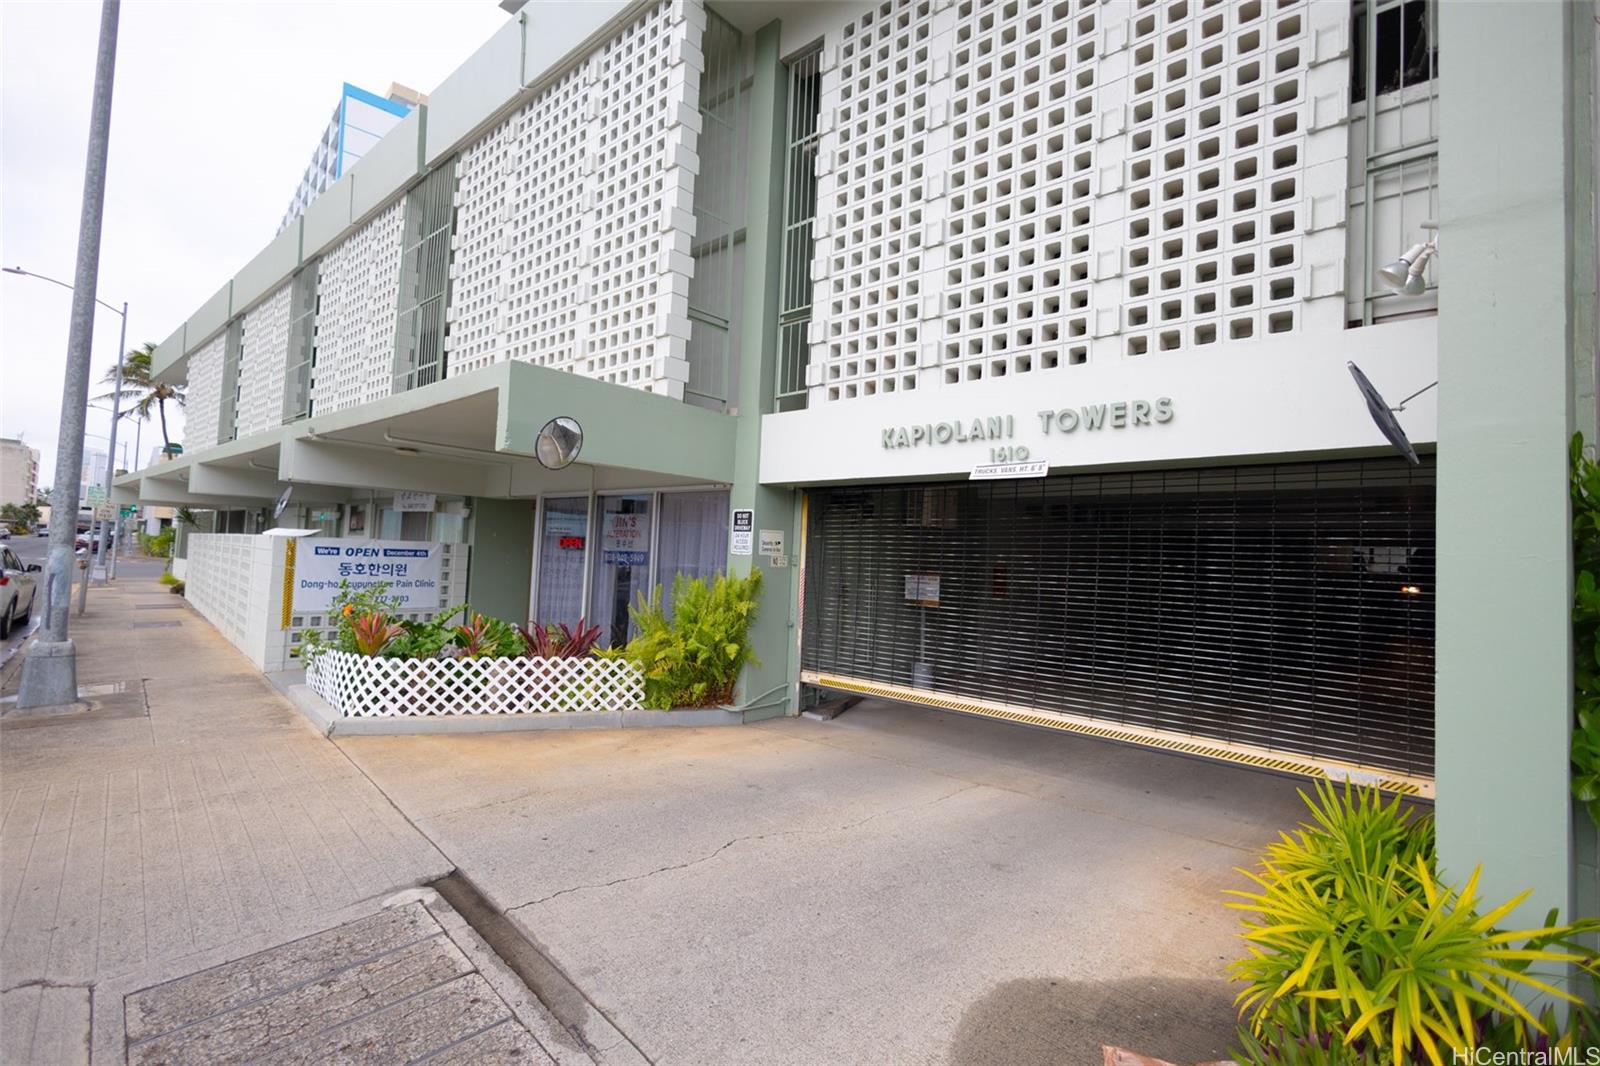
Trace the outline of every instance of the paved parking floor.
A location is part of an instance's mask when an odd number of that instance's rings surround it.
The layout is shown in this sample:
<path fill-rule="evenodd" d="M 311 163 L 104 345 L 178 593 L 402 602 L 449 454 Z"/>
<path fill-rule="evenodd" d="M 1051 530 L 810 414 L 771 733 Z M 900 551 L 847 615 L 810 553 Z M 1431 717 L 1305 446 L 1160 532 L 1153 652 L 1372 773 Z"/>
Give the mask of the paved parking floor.
<path fill-rule="evenodd" d="M 348 738 L 339 745 L 469 879 L 522 929 L 648 1058 L 658 1063 L 1097 1063 L 1101 1042 L 1120 1043 L 1182 1062 L 1221 1056 L 1234 1033 L 1232 992 L 1221 975 L 1240 947 L 1223 896 L 1261 846 L 1301 818 L 1296 782 L 1239 769 L 972 718 L 868 701 L 829 723 L 792 718 L 743 728 Z"/>

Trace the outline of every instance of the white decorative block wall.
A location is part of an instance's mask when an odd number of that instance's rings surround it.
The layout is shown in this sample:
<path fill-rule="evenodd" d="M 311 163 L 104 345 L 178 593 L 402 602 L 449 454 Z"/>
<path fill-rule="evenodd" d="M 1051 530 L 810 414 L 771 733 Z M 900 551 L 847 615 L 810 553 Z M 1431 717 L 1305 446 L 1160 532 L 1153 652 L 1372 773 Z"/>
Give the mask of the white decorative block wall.
<path fill-rule="evenodd" d="M 569 71 L 522 109 L 517 143 L 508 164 L 512 169 L 512 215 L 507 276 L 508 348 L 510 357 L 561 370 L 572 370 L 576 365 L 588 316 L 588 286 L 583 274 L 583 243 L 585 239 L 585 180 L 590 117 L 588 106 L 588 64 Z"/>
<path fill-rule="evenodd" d="M 812 403 L 1057 370 L 1086 362 L 1154 356 L 1199 357 L 1215 345 L 1302 329 L 1312 295 L 1339 302 L 1338 286 L 1312 294 L 1306 260 L 1314 196 L 1342 192 L 1343 155 L 1307 170 L 1311 4 L 1294 0 L 1146 0 L 1130 3 L 946 0 L 889 0 L 827 35 L 824 48 L 809 384 Z M 1341 329 L 1341 314 L 1318 317 Z"/>
<path fill-rule="evenodd" d="M 514 118 L 492 128 L 477 142 L 462 152 L 456 162 L 457 226 L 452 238 L 450 301 L 447 313 L 450 324 L 445 343 L 448 374 L 464 373 L 493 363 L 505 349 L 505 312 L 508 293 L 504 291 L 510 215 L 508 157 L 520 129 Z"/>
<path fill-rule="evenodd" d="M 219 428 L 222 400 L 221 394 L 226 336 L 224 331 L 191 355 L 187 373 L 184 440 L 187 452 L 219 444 Z"/>
<path fill-rule="evenodd" d="M 238 437 L 242 438 L 282 424 L 287 356 L 291 284 L 281 286 L 244 316 L 242 331 L 242 355 L 239 378 L 239 400 L 236 419 Z"/>
<path fill-rule="evenodd" d="M 258 535 L 232 534 L 191 534 L 187 540 L 187 566 L 185 576 L 185 595 L 189 603 L 260 669 L 282 668 L 267 661 L 266 646 L 273 595 L 273 578 L 278 577 L 278 592 L 281 597 L 281 576 L 282 542 Z"/>
<path fill-rule="evenodd" d="M 317 361 L 312 391 L 315 410 L 321 413 L 340 410 L 388 396 L 392 392 L 395 351 L 395 330 L 401 255 L 404 197 L 380 212 L 323 257 L 319 265 L 318 293 L 321 301 L 316 323 Z"/>
<path fill-rule="evenodd" d="M 458 161 L 448 373 L 455 376 L 510 357 L 680 398 L 687 375 L 688 304 L 698 112 L 700 37 L 706 15 L 697 0 L 661 0 L 462 153 Z"/>

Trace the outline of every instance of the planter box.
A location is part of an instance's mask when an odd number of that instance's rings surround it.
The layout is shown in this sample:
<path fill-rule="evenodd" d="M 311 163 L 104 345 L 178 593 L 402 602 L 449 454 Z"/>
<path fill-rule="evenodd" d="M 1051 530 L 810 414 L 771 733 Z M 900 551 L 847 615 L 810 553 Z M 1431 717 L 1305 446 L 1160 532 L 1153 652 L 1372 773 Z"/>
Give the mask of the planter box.
<path fill-rule="evenodd" d="M 465 716 L 470 715 L 540 715 L 588 712 L 628 712 L 640 709 L 643 696 L 643 677 L 633 664 L 621 659 L 543 659 L 533 658 L 417 659 L 369 657 L 331 650 L 322 653 L 306 666 L 306 684 L 344 718 Z"/>

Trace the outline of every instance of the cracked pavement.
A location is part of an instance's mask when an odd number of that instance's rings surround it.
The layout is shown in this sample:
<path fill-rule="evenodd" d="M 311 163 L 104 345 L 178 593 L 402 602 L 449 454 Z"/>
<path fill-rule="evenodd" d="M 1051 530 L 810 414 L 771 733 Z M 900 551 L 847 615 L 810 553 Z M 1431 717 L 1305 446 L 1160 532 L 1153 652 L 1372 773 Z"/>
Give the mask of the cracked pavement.
<path fill-rule="evenodd" d="M 743 728 L 346 738 L 337 743 L 431 841 L 654 1063 L 1051 1063 L 1097 1061 L 1100 1037 L 1132 1038 L 1147 1052 L 1182 1062 L 1222 1056 L 1234 1031 L 1231 993 L 1221 975 L 1239 946 L 1221 895 L 1261 846 L 1300 817 L 1294 782 L 1225 766 L 869 700 L 829 724 L 791 718 Z"/>

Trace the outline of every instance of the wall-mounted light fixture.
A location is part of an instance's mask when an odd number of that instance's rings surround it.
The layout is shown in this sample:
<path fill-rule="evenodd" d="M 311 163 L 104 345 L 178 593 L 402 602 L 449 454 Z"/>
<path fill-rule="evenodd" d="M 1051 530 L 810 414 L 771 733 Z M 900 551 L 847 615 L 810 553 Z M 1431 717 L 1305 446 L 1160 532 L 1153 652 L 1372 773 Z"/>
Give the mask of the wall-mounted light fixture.
<path fill-rule="evenodd" d="M 1434 221 L 1421 222 L 1421 228 L 1433 234 L 1426 242 L 1415 244 L 1399 258 L 1383 266 L 1378 272 L 1379 279 L 1386 287 L 1399 294 L 1417 296 L 1426 293 L 1427 285 L 1423 275 L 1429 262 L 1438 255 L 1438 223 Z"/>

